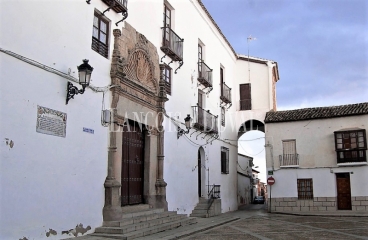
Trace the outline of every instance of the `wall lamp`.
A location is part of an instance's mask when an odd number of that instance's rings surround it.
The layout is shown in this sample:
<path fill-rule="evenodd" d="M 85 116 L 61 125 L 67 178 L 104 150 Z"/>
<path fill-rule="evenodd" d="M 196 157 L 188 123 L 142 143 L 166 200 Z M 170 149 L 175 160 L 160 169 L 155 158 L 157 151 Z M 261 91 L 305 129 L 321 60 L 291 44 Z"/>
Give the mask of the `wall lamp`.
<path fill-rule="evenodd" d="M 191 123 L 192 117 L 191 119 L 190 114 L 187 114 L 187 117 L 184 119 L 185 123 L 185 125 L 187 130 L 186 132 L 183 128 L 182 130 L 178 125 L 177 139 L 184 134 L 188 134 L 191 127 L 191 125 L 190 127 Z"/>
<path fill-rule="evenodd" d="M 78 68 L 79 82 L 82 86 L 82 89 L 80 90 L 76 87 L 70 82 L 68 82 L 67 89 L 66 105 L 67 105 L 69 100 L 73 98 L 74 100 L 74 95 L 79 94 L 83 94 L 85 90 L 86 87 L 89 86 L 92 70 L 93 72 L 93 67 L 91 67 L 88 63 L 89 60 L 85 59 L 84 59 L 82 64 L 81 65 L 76 68 Z"/>

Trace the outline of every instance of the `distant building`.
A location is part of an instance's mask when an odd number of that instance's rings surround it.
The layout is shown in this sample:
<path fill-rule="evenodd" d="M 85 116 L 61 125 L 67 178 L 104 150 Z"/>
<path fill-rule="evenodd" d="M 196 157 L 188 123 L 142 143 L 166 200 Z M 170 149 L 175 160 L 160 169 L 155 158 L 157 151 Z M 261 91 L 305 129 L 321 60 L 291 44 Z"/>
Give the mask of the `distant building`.
<path fill-rule="evenodd" d="M 253 190 L 252 178 L 252 174 L 253 158 L 242 154 L 238 154 L 238 163 L 237 167 L 238 179 L 238 204 L 239 206 L 249 204 L 252 202 Z"/>
<path fill-rule="evenodd" d="M 272 187 L 272 210 L 282 212 L 298 211 L 323 212 L 342 210 L 346 210 L 368 212 L 368 188 L 364 183 L 368 181 L 367 149 L 368 103 L 360 103 L 338 106 L 310 108 L 282 111 L 272 111 L 268 112 L 265 119 L 266 127 L 266 148 L 267 170 L 272 171 L 275 183 Z"/>

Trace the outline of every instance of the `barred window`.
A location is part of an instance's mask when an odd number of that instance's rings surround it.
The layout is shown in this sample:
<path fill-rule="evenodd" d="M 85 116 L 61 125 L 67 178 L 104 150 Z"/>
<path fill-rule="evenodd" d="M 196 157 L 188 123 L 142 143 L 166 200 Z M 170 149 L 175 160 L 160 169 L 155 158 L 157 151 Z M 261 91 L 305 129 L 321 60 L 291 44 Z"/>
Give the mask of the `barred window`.
<path fill-rule="evenodd" d="M 298 197 L 298 199 L 304 200 L 302 199 L 313 199 L 313 180 L 311 179 L 297 179 Z"/>
<path fill-rule="evenodd" d="M 101 14 L 95 11 L 94 16 L 93 26 L 92 41 L 92 49 L 106 58 L 108 57 L 108 51 L 109 25 L 109 21 Z"/>
<path fill-rule="evenodd" d="M 225 174 L 229 174 L 229 149 L 225 147 L 221 147 L 221 173 Z"/>

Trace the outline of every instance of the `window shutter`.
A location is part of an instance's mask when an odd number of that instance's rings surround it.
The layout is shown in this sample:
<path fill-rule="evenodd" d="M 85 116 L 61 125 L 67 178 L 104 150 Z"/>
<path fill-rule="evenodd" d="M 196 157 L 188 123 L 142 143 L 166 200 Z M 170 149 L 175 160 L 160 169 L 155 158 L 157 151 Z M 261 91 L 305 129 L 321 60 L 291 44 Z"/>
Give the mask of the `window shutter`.
<path fill-rule="evenodd" d="M 251 102 L 251 85 L 249 84 L 240 84 L 240 110 L 250 110 L 252 109 Z"/>

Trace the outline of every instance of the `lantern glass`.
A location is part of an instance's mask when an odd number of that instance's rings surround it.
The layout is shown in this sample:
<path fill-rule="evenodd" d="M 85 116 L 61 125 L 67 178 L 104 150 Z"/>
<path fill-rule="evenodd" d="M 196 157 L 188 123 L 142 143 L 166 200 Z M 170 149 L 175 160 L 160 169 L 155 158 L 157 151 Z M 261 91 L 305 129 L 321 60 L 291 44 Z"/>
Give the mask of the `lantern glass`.
<path fill-rule="evenodd" d="M 79 83 L 84 87 L 90 86 L 89 85 L 91 77 L 91 74 L 93 70 L 93 66 L 92 68 L 88 63 L 88 60 L 84 59 L 86 60 L 83 60 L 83 65 L 82 63 L 79 67 L 78 65 L 79 79 Z"/>

